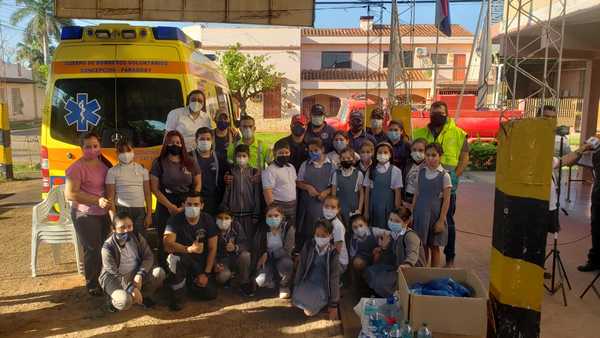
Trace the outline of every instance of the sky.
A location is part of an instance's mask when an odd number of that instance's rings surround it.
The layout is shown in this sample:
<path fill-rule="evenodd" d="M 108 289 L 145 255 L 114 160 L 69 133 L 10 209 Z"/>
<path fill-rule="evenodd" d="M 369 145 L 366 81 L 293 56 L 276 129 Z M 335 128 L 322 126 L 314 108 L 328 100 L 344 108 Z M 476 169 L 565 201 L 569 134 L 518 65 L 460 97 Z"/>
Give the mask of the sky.
<path fill-rule="evenodd" d="M 358 27 L 360 16 L 367 15 L 367 8 L 361 4 L 355 5 L 344 5 L 342 9 L 340 5 L 317 5 L 315 16 L 315 27 L 322 28 L 341 28 Z M 3 40 L 9 54 L 14 51 L 16 44 L 21 41 L 25 25 L 25 21 L 17 26 L 10 25 L 9 21 L 12 14 L 18 8 L 14 0 L 0 0 L 0 40 Z M 469 31 L 474 32 L 480 8 L 480 3 L 450 3 L 451 23 L 464 25 Z M 434 23 L 435 13 L 435 4 L 420 4 L 415 7 L 415 23 Z M 151 26 L 164 25 L 183 27 L 194 23 L 189 22 L 147 22 L 131 21 L 130 24 Z M 391 8 L 389 4 L 383 11 L 383 24 L 389 24 Z M 95 25 L 99 20 L 74 20 L 79 25 Z M 380 12 L 379 7 L 371 7 L 371 13 L 377 22 Z M 407 12 L 400 16 L 401 23 L 408 23 L 411 15 Z M 399 5 L 399 13 L 407 9 L 406 5 Z M 240 26 L 238 25 L 210 24 L 207 26 Z"/>

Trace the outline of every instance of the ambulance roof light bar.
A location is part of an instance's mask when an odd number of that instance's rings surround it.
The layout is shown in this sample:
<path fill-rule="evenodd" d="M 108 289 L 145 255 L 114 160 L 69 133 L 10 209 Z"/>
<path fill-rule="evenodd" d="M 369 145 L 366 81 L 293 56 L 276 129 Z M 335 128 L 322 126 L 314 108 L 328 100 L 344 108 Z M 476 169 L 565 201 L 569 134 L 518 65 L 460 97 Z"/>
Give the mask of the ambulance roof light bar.
<path fill-rule="evenodd" d="M 61 35 L 61 40 L 78 40 L 82 39 L 83 33 L 83 27 L 79 26 L 66 26 L 62 28 Z"/>
<path fill-rule="evenodd" d="M 176 27 L 161 26 L 157 26 L 152 28 L 153 33 L 155 40 L 178 40 L 183 42 L 187 44 L 191 41 L 189 39 L 182 30 Z"/>

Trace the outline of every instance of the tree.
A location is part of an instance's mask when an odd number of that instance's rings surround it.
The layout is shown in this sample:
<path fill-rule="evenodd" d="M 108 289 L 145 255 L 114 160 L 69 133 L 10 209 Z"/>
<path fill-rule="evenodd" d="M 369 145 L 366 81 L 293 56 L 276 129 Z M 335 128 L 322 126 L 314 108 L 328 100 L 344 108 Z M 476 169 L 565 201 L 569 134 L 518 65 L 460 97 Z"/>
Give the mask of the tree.
<path fill-rule="evenodd" d="M 74 25 L 71 19 L 61 19 L 54 16 L 54 0 L 16 0 L 16 5 L 20 7 L 11 16 L 10 21 L 12 25 L 17 25 L 28 19 L 27 25 L 25 31 L 25 42 L 31 42 L 35 41 L 41 48 L 43 59 L 43 64 L 47 65 L 49 61 L 50 51 L 50 47 L 53 40 L 57 42 L 60 38 L 60 30 L 62 26 Z"/>
<path fill-rule="evenodd" d="M 274 87 L 278 84 L 283 73 L 275 71 L 275 66 L 267 63 L 269 57 L 262 55 L 254 56 L 240 52 L 240 44 L 232 46 L 225 52 L 219 54 L 219 59 L 220 67 L 226 77 L 232 96 L 238 100 L 240 104 L 241 115 L 245 115 L 247 106 L 246 103 L 248 99 Z"/>

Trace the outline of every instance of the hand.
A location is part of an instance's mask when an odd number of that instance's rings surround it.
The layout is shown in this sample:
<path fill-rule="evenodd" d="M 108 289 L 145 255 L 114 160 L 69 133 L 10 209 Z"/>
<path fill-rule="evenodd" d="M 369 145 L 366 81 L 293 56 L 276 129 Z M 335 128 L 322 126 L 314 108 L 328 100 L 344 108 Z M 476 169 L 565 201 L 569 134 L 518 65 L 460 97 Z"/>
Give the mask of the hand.
<path fill-rule="evenodd" d="M 141 290 L 142 288 L 143 280 L 142 275 L 138 274 L 136 274 L 133 280 L 133 284 L 136 289 Z"/>
<path fill-rule="evenodd" d="M 233 175 L 230 174 L 232 173 L 227 172 L 224 176 L 224 182 L 226 185 L 230 185 L 233 181 Z"/>
<path fill-rule="evenodd" d="M 591 150 L 594 147 L 590 144 L 586 143 L 584 143 L 575 151 L 577 151 L 581 153 Z"/>
<path fill-rule="evenodd" d="M 330 307 L 328 311 L 329 320 L 334 321 L 338 320 L 339 316 L 338 315 L 338 311 L 337 307 Z"/>
<path fill-rule="evenodd" d="M 409 264 L 402 264 L 398 267 L 397 272 L 403 272 L 403 270 L 413 267 Z"/>
<path fill-rule="evenodd" d="M 324 191 L 320 193 L 318 197 L 320 201 L 324 201 L 324 200 L 329 194 L 329 190 L 327 189 L 325 190 Z"/>
<path fill-rule="evenodd" d="M 266 263 L 267 259 L 267 253 L 264 253 L 259 259 L 257 263 L 257 267 L 258 269 L 263 268 Z"/>
<path fill-rule="evenodd" d="M 388 245 L 389 246 L 391 239 L 389 233 L 385 232 L 383 235 L 378 241 L 379 246 L 383 249 L 387 249 Z"/>
<path fill-rule="evenodd" d="M 234 245 L 233 240 L 231 240 L 227 243 L 226 247 L 226 251 L 229 252 L 234 252 L 235 250 L 235 243 Z"/>
<path fill-rule="evenodd" d="M 100 197 L 98 200 L 98 204 L 101 208 L 106 209 L 112 207 L 112 201 L 103 197 Z"/>
<path fill-rule="evenodd" d="M 191 245 L 187 247 L 187 252 L 190 253 L 202 254 L 203 253 L 204 245 L 203 243 L 200 243 L 196 241 L 194 241 Z"/>
<path fill-rule="evenodd" d="M 152 221 L 152 216 L 151 214 L 147 214 L 145 217 L 144 224 L 144 228 L 146 228 L 146 229 L 152 226 L 153 220 Z"/>
<path fill-rule="evenodd" d="M 173 204 L 170 204 L 166 206 L 168 210 L 171 215 L 175 215 L 182 211 L 183 209 L 184 208 L 180 208 Z"/>
<path fill-rule="evenodd" d="M 444 220 L 439 220 L 435 223 L 434 228 L 434 233 L 439 233 L 443 232 L 445 227 L 445 223 Z"/>
<path fill-rule="evenodd" d="M 133 287 L 135 288 L 133 289 L 131 295 L 133 299 L 134 304 L 142 304 L 143 302 L 143 297 L 141 291 L 137 288 Z"/>
<path fill-rule="evenodd" d="M 376 263 L 379 261 L 381 255 L 382 249 L 380 247 L 376 247 L 373 251 L 372 256 L 373 254 L 373 262 Z"/>
<path fill-rule="evenodd" d="M 196 279 L 196 285 L 199 287 L 206 287 L 206 286 L 208 283 L 208 277 L 206 273 L 201 273 L 203 274 L 198 275 Z"/>
<path fill-rule="evenodd" d="M 462 169 L 458 169 L 455 171 L 455 175 L 458 177 L 461 177 L 463 173 L 463 170 Z"/>
<path fill-rule="evenodd" d="M 316 197 L 319 196 L 319 192 L 312 186 L 308 186 L 307 190 L 308 194 L 312 197 Z"/>
<path fill-rule="evenodd" d="M 259 170 L 255 175 L 251 177 L 251 182 L 257 184 L 261 182 L 261 175 Z"/>
<path fill-rule="evenodd" d="M 224 265 L 220 263 L 217 263 L 215 266 L 215 270 L 214 268 L 215 273 L 219 273 L 223 271 L 224 271 Z"/>

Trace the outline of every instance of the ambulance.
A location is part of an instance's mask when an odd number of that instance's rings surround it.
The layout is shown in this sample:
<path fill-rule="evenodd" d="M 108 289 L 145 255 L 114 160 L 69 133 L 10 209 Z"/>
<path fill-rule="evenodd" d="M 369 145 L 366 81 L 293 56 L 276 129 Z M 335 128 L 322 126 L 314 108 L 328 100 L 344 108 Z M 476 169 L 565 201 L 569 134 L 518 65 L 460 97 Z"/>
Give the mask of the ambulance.
<path fill-rule="evenodd" d="M 196 88 L 205 92 L 207 110 L 213 118 L 221 112 L 227 113 L 232 121 L 238 121 L 226 80 L 211 57 L 199 52 L 200 43 L 193 40 L 176 27 L 154 27 L 132 26 L 125 24 L 102 24 L 95 26 L 69 26 L 62 29 L 60 43 L 55 50 L 48 80 L 41 132 L 41 169 L 43 181 L 42 194 L 48 193 L 52 186 L 65 183 L 65 169 L 82 156 L 79 145 L 80 135 L 92 130 L 100 135 L 104 156 L 112 162 L 116 163 L 115 143 L 124 138 L 130 140 L 135 148 L 135 160 L 149 169 L 153 159 L 158 156 L 162 144 L 167 115 L 172 109 L 184 106 L 187 94 Z"/>

